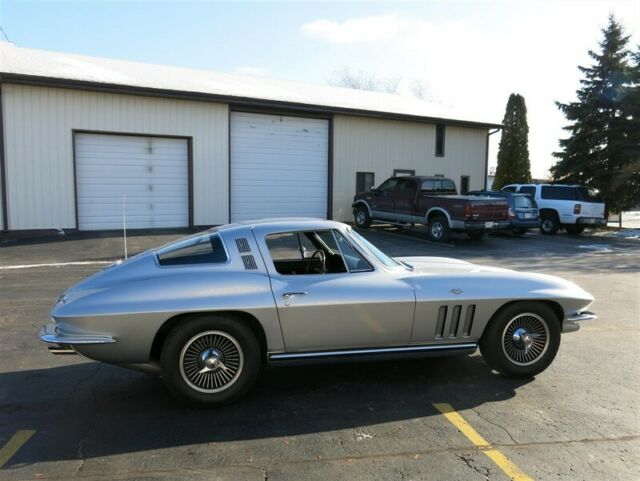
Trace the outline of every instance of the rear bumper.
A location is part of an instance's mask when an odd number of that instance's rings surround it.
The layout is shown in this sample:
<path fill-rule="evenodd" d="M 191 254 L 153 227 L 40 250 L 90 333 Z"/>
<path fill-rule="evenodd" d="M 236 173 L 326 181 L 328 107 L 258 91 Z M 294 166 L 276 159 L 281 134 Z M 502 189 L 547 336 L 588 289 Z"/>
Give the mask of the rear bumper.
<path fill-rule="evenodd" d="M 510 226 L 510 220 L 490 221 L 473 221 L 451 220 L 451 228 L 458 230 L 496 230 L 505 229 Z"/>
<path fill-rule="evenodd" d="M 563 333 L 574 332 L 580 329 L 580 322 L 585 321 L 594 320 L 598 317 L 593 313 L 589 311 L 582 311 L 573 314 L 566 317 L 563 323 L 562 331 Z"/>
<path fill-rule="evenodd" d="M 605 218 L 589 217 L 579 217 L 576 222 L 579 225 L 594 225 L 603 226 L 607 224 L 607 220 Z"/>
<path fill-rule="evenodd" d="M 41 340 L 49 345 L 49 351 L 54 354 L 70 354 L 75 353 L 74 346 L 81 345 L 109 344 L 117 342 L 114 338 L 106 335 L 84 334 L 75 334 L 65 333 L 54 323 L 50 323 L 43 326 L 38 334 Z"/>
<path fill-rule="evenodd" d="M 514 228 L 523 229 L 536 228 L 540 226 L 540 222 L 539 219 L 529 219 L 523 220 L 519 219 L 515 219 L 511 221 L 511 227 Z"/>

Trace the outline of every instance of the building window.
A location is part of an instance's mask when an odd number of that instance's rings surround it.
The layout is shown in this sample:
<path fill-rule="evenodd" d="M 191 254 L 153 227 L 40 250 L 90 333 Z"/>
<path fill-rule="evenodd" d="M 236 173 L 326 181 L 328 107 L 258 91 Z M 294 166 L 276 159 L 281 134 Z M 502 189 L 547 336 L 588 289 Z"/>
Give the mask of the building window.
<path fill-rule="evenodd" d="M 460 179 L 460 194 L 464 195 L 468 193 L 469 191 L 469 183 L 470 179 L 469 176 L 463 175 Z"/>
<path fill-rule="evenodd" d="M 365 192 L 371 189 L 375 184 L 375 174 L 372 172 L 356 172 L 356 193 Z"/>
<path fill-rule="evenodd" d="M 415 176 L 415 170 L 407 169 L 394 169 L 393 174 L 394 178 L 396 176 Z"/>
<path fill-rule="evenodd" d="M 445 155 L 445 124 L 436 124 L 436 140 L 435 155 L 441 157 Z"/>

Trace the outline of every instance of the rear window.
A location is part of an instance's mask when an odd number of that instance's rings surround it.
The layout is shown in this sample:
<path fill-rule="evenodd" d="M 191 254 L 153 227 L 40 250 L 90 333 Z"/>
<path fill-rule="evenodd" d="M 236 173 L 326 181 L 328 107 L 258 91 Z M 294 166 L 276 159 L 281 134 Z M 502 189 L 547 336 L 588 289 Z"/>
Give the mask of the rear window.
<path fill-rule="evenodd" d="M 226 262 L 228 258 L 222 242 L 218 234 L 210 234 L 201 236 L 192 237 L 179 241 L 160 250 L 157 254 L 159 264 L 163 266 L 195 264 L 222 263 Z"/>
<path fill-rule="evenodd" d="M 578 200 L 577 195 L 577 190 L 575 187 L 557 186 L 542 186 L 541 191 L 541 196 L 543 199 L 560 200 Z"/>
<path fill-rule="evenodd" d="M 603 201 L 599 191 L 597 189 L 586 187 L 577 187 L 577 191 L 579 199 L 586 202 L 591 202 L 602 203 Z"/>
<path fill-rule="evenodd" d="M 536 207 L 535 202 L 527 195 L 517 195 L 519 196 L 514 196 L 514 204 L 516 208 L 532 208 Z"/>

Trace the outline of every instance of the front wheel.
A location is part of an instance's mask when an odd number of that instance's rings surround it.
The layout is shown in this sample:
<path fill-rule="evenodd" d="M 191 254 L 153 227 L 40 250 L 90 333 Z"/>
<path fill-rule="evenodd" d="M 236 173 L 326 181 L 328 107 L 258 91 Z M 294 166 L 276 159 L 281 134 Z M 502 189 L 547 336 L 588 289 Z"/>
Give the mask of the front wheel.
<path fill-rule="evenodd" d="M 486 327 L 480 342 L 480 349 L 484 359 L 490 367 L 503 374 L 510 377 L 531 377 L 545 370 L 551 363 L 555 357 L 559 348 L 561 333 L 561 324 L 553 310 L 545 304 L 532 302 L 517 302 L 508 306 L 495 315 Z"/>
<path fill-rule="evenodd" d="M 254 333 L 241 321 L 227 316 L 205 316 L 185 320 L 169 333 L 162 348 L 161 365 L 163 379 L 169 391 L 180 400 L 191 404 L 214 405 L 227 403 L 235 400 L 245 394 L 254 383 L 260 370 L 260 348 Z"/>
<path fill-rule="evenodd" d="M 360 228 L 367 228 L 371 226 L 372 220 L 366 207 L 362 205 L 356 207 L 354 214 L 354 218 L 356 226 Z"/>

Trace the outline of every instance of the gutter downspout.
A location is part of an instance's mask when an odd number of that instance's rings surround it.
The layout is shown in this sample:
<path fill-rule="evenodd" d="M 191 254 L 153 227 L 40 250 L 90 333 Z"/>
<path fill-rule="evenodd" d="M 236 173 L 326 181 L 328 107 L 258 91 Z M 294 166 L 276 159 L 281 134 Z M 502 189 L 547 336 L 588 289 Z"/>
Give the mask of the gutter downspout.
<path fill-rule="evenodd" d="M 484 176 L 482 189 L 485 190 L 487 189 L 488 167 L 489 142 L 489 137 L 494 134 L 500 131 L 502 128 L 497 128 L 493 131 L 488 131 L 486 135 L 485 152 Z"/>

